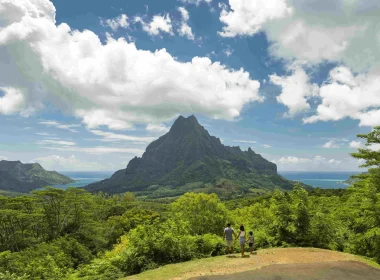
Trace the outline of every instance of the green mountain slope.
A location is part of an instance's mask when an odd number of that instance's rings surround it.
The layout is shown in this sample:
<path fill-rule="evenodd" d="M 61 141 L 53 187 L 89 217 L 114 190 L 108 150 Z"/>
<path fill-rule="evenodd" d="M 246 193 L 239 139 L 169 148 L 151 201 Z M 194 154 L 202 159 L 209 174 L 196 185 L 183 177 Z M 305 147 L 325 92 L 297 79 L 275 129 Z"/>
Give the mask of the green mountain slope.
<path fill-rule="evenodd" d="M 4 161 L 0 161 L 0 190 L 2 190 L 27 193 L 34 189 L 50 185 L 67 184 L 75 181 L 54 171 L 46 171 L 41 165 L 37 163 L 29 164 L 24 164 L 19 161 L 6 161 L 2 160 Z"/>
<path fill-rule="evenodd" d="M 180 116 L 175 122 L 168 133 L 148 145 L 145 152 L 141 158 L 136 157 L 130 161 L 126 169 L 117 171 L 110 179 L 88 185 L 86 189 L 93 192 L 102 191 L 109 193 L 118 193 L 130 191 L 149 196 L 160 197 L 180 195 L 187 191 L 192 190 L 236 195 L 251 192 L 255 190 L 291 189 L 294 183 L 277 174 L 277 166 L 255 153 L 250 147 L 247 151 L 243 151 L 238 147 L 232 147 L 224 146 L 218 138 L 211 136 L 198 122 L 194 115 L 187 118 Z"/>

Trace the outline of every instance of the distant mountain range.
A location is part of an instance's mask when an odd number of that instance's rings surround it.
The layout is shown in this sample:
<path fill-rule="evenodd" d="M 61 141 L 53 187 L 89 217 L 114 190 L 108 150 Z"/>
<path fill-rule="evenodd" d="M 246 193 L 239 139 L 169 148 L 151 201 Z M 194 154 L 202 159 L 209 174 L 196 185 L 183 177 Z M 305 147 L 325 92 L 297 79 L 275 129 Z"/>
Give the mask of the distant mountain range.
<path fill-rule="evenodd" d="M 15 192 L 26 193 L 30 192 L 32 190 L 46 186 L 50 186 L 60 184 L 68 184 L 76 181 L 69 178 L 54 171 L 46 171 L 40 164 L 36 163 L 28 164 L 24 164 L 19 161 L 8 161 L 2 160 L 0 163 L 0 190 Z"/>
<path fill-rule="evenodd" d="M 246 151 L 242 151 L 239 147 L 224 146 L 218 138 L 209 135 L 208 131 L 198 123 L 197 119 L 193 116 L 186 118 L 180 116 L 174 123 L 169 132 L 150 144 L 141 158 L 136 157 L 130 161 L 126 169 L 117 171 L 111 178 L 88 185 L 86 189 L 92 192 L 120 193 L 129 191 L 152 198 L 175 196 L 180 195 L 188 191 L 213 192 L 223 196 L 231 197 L 248 193 L 260 193 L 277 188 L 288 190 L 294 186 L 295 182 L 288 180 L 277 174 L 277 166 L 256 153 L 250 148 Z"/>

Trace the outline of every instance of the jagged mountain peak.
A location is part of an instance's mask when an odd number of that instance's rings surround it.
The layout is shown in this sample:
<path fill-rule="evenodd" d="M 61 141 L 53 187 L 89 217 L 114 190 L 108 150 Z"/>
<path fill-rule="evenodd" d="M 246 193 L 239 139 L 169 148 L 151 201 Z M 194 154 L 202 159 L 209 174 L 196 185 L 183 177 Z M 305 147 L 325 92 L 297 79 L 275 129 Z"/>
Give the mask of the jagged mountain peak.
<path fill-rule="evenodd" d="M 200 134 L 204 133 L 208 133 L 207 132 L 199 123 L 197 119 L 194 115 L 192 115 L 186 118 L 181 115 L 177 119 L 173 124 L 169 132 L 171 134 L 172 134 L 177 137 L 186 135 L 192 133 Z"/>
<path fill-rule="evenodd" d="M 277 174 L 277 166 L 256 153 L 250 148 L 246 151 L 242 151 L 239 146 L 232 147 L 224 146 L 218 138 L 211 136 L 205 128 L 199 124 L 194 115 L 187 117 L 179 116 L 167 133 L 148 145 L 142 157 L 135 157 L 129 163 L 126 169 L 118 171 L 109 179 L 89 185 L 85 188 L 91 191 L 103 191 L 113 193 L 128 191 L 149 191 L 150 186 L 158 185 L 176 188 L 189 183 L 200 182 L 211 185 L 224 179 L 239 185 L 244 192 L 251 188 L 273 189 L 277 187 L 287 189 L 291 188 L 291 183 Z"/>

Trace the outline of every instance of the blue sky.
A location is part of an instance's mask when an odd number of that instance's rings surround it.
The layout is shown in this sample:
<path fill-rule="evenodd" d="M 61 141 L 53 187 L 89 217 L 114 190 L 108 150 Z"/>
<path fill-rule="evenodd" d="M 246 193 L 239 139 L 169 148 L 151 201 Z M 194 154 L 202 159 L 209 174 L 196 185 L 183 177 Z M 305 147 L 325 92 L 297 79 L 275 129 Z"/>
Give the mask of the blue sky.
<path fill-rule="evenodd" d="M 321 0 L 315 1 L 287 0 L 258 0 L 256 5 L 249 1 L 227 0 L 173 0 L 159 1 L 23 0 L 16 3 L 0 2 L 0 107 L 0 159 L 19 160 L 26 162 L 40 162 L 46 169 L 65 170 L 117 170 L 125 167 L 130 159 L 143 153 L 148 143 L 165 133 L 178 115 L 194 114 L 210 133 L 222 139 L 224 145 L 239 146 L 244 150 L 249 147 L 275 163 L 280 171 L 351 171 L 359 169 L 360 163 L 348 155 L 364 145 L 355 134 L 367 133 L 376 125 L 380 125 L 380 101 L 379 60 L 380 34 L 376 25 L 376 16 L 380 14 L 380 4 L 376 1 Z"/>

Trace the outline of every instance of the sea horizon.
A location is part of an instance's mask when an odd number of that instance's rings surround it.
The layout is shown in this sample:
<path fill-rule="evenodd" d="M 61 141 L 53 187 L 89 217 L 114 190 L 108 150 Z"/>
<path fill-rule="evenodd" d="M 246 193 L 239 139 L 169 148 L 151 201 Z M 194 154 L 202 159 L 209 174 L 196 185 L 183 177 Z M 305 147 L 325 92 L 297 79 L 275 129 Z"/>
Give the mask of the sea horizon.
<path fill-rule="evenodd" d="M 301 182 L 312 186 L 327 189 L 335 189 L 346 188 L 349 186 L 343 182 L 347 180 L 351 177 L 350 176 L 359 174 L 366 171 L 278 171 L 278 174 L 290 180 L 295 181 Z M 56 185 L 53 187 L 66 189 L 68 187 L 82 187 L 92 183 L 104 180 L 109 178 L 117 171 L 56 171 L 75 180 L 76 182 L 64 185 Z"/>

